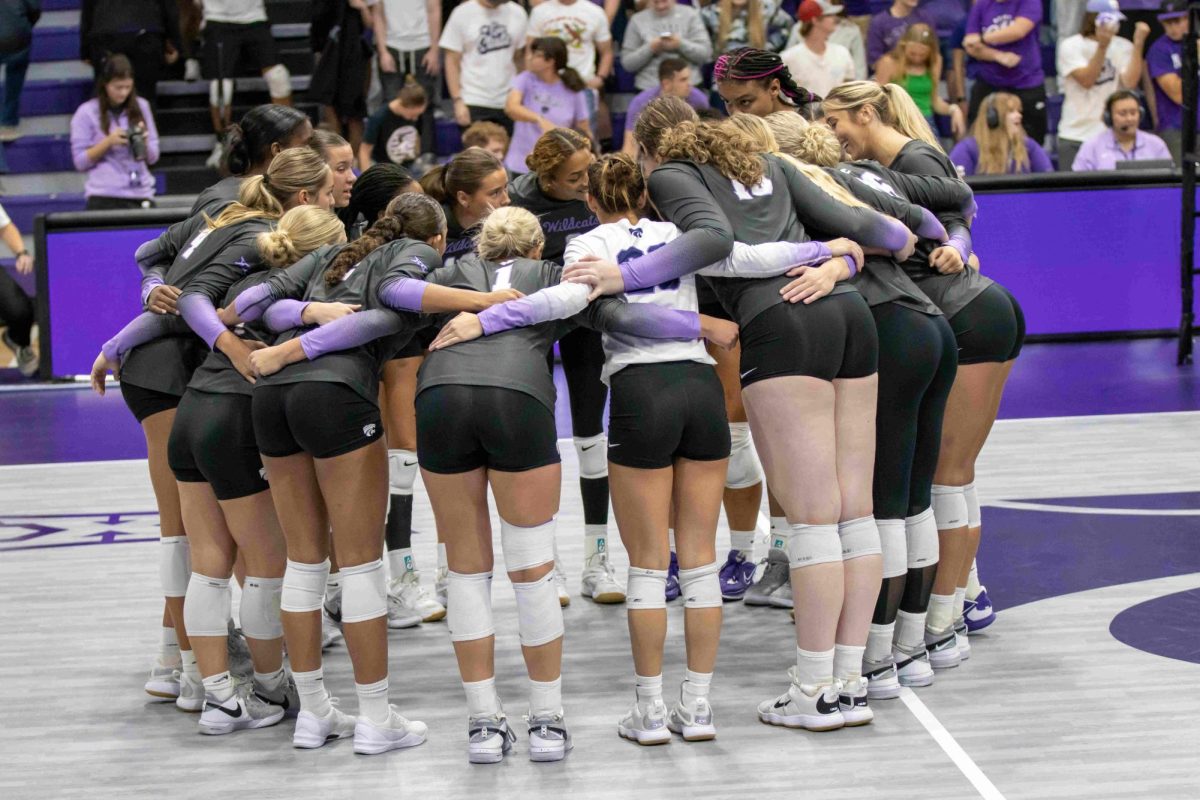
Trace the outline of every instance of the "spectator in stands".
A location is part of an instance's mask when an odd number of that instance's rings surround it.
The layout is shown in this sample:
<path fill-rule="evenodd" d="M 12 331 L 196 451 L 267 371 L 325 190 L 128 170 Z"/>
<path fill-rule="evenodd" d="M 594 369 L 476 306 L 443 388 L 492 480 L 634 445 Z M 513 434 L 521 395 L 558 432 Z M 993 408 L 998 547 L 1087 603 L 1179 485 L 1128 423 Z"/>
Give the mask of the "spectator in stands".
<path fill-rule="evenodd" d="M 718 56 L 741 47 L 751 47 L 779 52 L 785 46 L 792 23 L 791 18 L 772 0 L 715 0 L 702 8 L 701 15 L 713 43 L 713 55 Z"/>
<path fill-rule="evenodd" d="M 623 151 L 632 156 L 636 156 L 637 149 L 633 134 L 637 119 L 648 104 L 658 97 L 664 95 L 671 95 L 684 100 L 695 109 L 700 110 L 710 108 L 707 95 L 692 85 L 692 67 L 682 58 L 668 58 L 659 63 L 659 85 L 639 93 L 634 97 L 627 108 L 625 120 Z"/>
<path fill-rule="evenodd" d="M 870 74 L 868 70 L 863 28 L 846 16 L 847 5 L 837 15 L 838 24 L 828 38 L 828 42 L 841 45 L 850 51 L 854 64 L 854 80 L 866 80 Z M 801 31 L 804 23 L 798 20 L 792 27 L 786 46 L 790 48 L 800 43 L 803 37 Z M 838 8 L 829 3 L 824 4 L 830 8 Z"/>
<path fill-rule="evenodd" d="M 81 58 L 92 66 L 96 79 L 100 79 L 104 62 L 109 55 L 120 54 L 128 58 L 134 69 L 138 94 L 153 106 L 156 102 L 157 86 L 164 64 L 173 63 L 178 59 L 181 46 L 179 11 L 176 0 L 82 0 L 80 22 Z"/>
<path fill-rule="evenodd" d="M 1166 144 L 1159 136 L 1139 130 L 1141 118 L 1140 98 L 1137 92 L 1129 89 L 1119 89 L 1106 98 L 1103 115 L 1103 123 L 1107 129 L 1083 143 L 1071 165 L 1073 171 L 1115 170 L 1120 161 L 1170 160 L 1172 156 Z"/>
<path fill-rule="evenodd" d="M 1020 98 L 1007 92 L 997 92 L 982 100 L 980 113 L 974 123 L 971 135 L 959 142 L 950 153 L 950 158 L 963 176 L 1053 172 L 1053 165 L 1041 145 L 1028 135 L 1022 124 L 1022 104 Z"/>
<path fill-rule="evenodd" d="M 31 377 L 37 372 L 39 361 L 31 342 L 31 331 L 35 318 L 34 306 L 31 298 L 6 270 L 0 268 L 0 325 L 7 326 L 2 338 L 4 345 L 14 353 L 18 368 L 25 377 Z M 27 276 L 33 269 L 33 258 L 24 245 L 21 233 L 0 205 L 0 239 L 16 257 L 16 271 Z"/>
<path fill-rule="evenodd" d="M 534 40 L 529 47 L 526 65 L 528 69 L 517 76 L 507 97 L 505 111 L 514 122 L 512 139 L 504 162 L 507 169 L 514 173 L 527 172 L 526 159 L 541 135 L 556 128 L 575 129 L 587 136 L 591 136 L 587 103 L 583 93 L 586 87 L 581 77 L 567 63 L 567 49 L 563 40 L 556 37 L 543 37 Z"/>
<path fill-rule="evenodd" d="M 148 167 L 159 160 L 159 139 L 149 104 L 137 95 L 132 66 L 124 55 L 112 55 L 105 61 L 94 98 L 81 105 L 71 119 L 70 142 L 75 168 L 87 174 L 85 185 L 86 208 L 91 209 L 152 208 L 156 182 Z"/>
<path fill-rule="evenodd" d="M 359 170 L 365 170 L 373 163 L 392 163 L 408 167 L 424 152 L 432 149 L 432 144 L 426 145 L 421 134 L 420 125 L 428 107 L 428 99 L 425 90 L 411 72 L 406 78 L 406 82 L 394 98 L 368 118 L 364 139 L 358 150 Z"/>
<path fill-rule="evenodd" d="M 978 0 L 969 12 L 964 46 L 968 54 L 981 63 L 971 92 L 968 113 L 969 123 L 975 119 L 984 98 L 998 91 L 1004 91 L 1020 98 L 1027 132 L 1039 145 L 1044 141 L 1047 127 L 1045 76 L 1043 71 L 1039 38 L 1039 28 L 1042 18 L 1042 0 Z"/>
<path fill-rule="evenodd" d="M 837 15 L 844 7 L 831 5 L 827 0 L 804 0 L 796 13 L 802 27 L 802 40 L 779 55 L 798 84 L 823 97 L 834 87 L 846 81 L 854 79 L 854 62 L 849 50 L 828 40 L 839 24 Z"/>
<path fill-rule="evenodd" d="M 1158 18 L 1164 27 L 1164 34 L 1151 45 L 1146 56 L 1147 71 L 1154 85 L 1157 114 L 1157 131 L 1167 144 L 1174 159 L 1179 163 L 1182 149 L 1182 92 L 1183 41 L 1189 31 L 1188 7 L 1187 0 L 1165 0 Z"/>
<path fill-rule="evenodd" d="M 693 67 L 692 76 L 693 85 L 701 81 L 700 69 L 713 58 L 712 42 L 699 13 L 693 8 L 681 5 L 672 0 L 650 0 L 649 6 L 633 15 L 628 22 L 621 51 L 621 62 L 626 71 L 635 73 L 635 87 L 640 91 L 653 88 L 658 84 L 658 65 L 667 58 L 683 58 Z"/>
<path fill-rule="evenodd" d="M 502 162 L 505 158 L 510 144 L 510 137 L 507 131 L 501 126 L 495 123 L 485 121 L 472 124 L 462 133 L 461 142 L 463 148 L 478 147 L 490 153 Z"/>
<path fill-rule="evenodd" d="M 1059 168 L 1065 170 L 1070 169 L 1083 142 L 1104 134 L 1105 128 L 1101 120 L 1107 99 L 1119 89 L 1135 89 L 1141 77 L 1143 63 L 1142 54 L 1150 29 L 1145 22 L 1136 23 L 1133 42 L 1115 35 L 1125 15 L 1120 13 L 1117 0 L 1089 0 L 1079 33 L 1060 41 L 1057 50 L 1057 70 L 1064 97 L 1061 119 L 1057 131 Z"/>
<path fill-rule="evenodd" d="M 19 101 L 29 63 L 32 40 L 32 28 L 40 16 L 40 0 L 9 0 L 0 5 L 0 65 L 4 70 L 3 102 L 0 106 L 0 141 L 7 142 L 19 138 L 17 127 L 19 123 Z M 0 165 L 3 164 L 2 151 L 0 151 Z"/>
<path fill-rule="evenodd" d="M 441 36 L 442 24 L 442 5 L 440 0 L 382 0 L 371 7 L 375 17 L 375 41 L 378 57 L 379 77 L 383 98 L 395 98 L 405 86 L 411 76 L 421 85 L 428 101 L 416 127 L 419 132 L 422 152 L 434 152 L 436 138 L 434 109 L 440 90 L 440 54 L 435 44 Z"/>
<path fill-rule="evenodd" d="M 376 17 L 369 6 L 378 4 L 378 0 L 317 0 L 311 28 L 314 49 L 318 54 L 308 90 L 308 99 L 321 105 L 324 124 L 333 131 L 345 135 L 356 152 L 362 143 L 364 120 L 367 115 L 366 97 L 371 75 L 371 47 L 367 42 L 373 36 Z M 377 38 L 385 38 L 382 29 Z M 318 33 L 328 31 L 328 35 Z"/>
<path fill-rule="evenodd" d="M 599 91 L 613 71 L 613 52 L 610 22 L 604 10 L 589 0 L 545 0 L 534 6 L 530 14 L 526 44 L 531 46 L 535 39 L 543 37 L 558 37 L 567 44 L 568 65 L 577 72 L 591 91 Z"/>
<path fill-rule="evenodd" d="M 959 105 L 949 103 L 941 97 L 939 88 L 943 71 L 943 62 L 937 39 L 932 28 L 924 23 L 916 23 L 907 29 L 893 51 L 879 60 L 874 80 L 880 83 L 895 83 L 903 87 L 912 98 L 934 131 L 938 130 L 934 115 L 949 116 L 955 140 L 966 134 L 965 117 Z"/>
<path fill-rule="evenodd" d="M 504 111 L 506 100 L 516 74 L 523 65 L 523 48 L 528 19 L 525 11 L 518 4 L 505 0 L 467 0 L 453 9 L 439 42 L 445 57 L 446 84 L 453 102 L 455 120 L 463 129 L 474 122 L 485 120 L 496 122 L 511 132 L 512 122 Z"/>
<path fill-rule="evenodd" d="M 894 0 L 890 8 L 875 15 L 871 18 L 867 42 L 867 60 L 872 70 L 877 69 L 878 61 L 895 48 L 900 39 L 909 26 L 918 23 L 924 23 L 935 29 L 937 22 L 918 6 L 919 0 Z"/>

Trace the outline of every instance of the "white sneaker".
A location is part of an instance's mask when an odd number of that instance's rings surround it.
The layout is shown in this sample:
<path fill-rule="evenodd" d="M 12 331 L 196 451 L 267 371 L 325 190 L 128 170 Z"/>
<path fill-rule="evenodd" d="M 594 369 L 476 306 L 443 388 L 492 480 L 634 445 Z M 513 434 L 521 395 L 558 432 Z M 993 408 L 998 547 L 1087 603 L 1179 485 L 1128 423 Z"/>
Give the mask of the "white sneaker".
<path fill-rule="evenodd" d="M 286 717 L 296 718 L 300 709 L 300 700 L 294 678 L 288 673 L 280 686 L 274 691 L 268 691 L 254 680 L 254 694 L 261 700 L 283 708 Z"/>
<path fill-rule="evenodd" d="M 219 136 L 210 155 L 205 161 L 206 166 L 212 169 L 219 169 L 224 155 L 224 148 Z"/>
<path fill-rule="evenodd" d="M 165 665 L 157 659 L 144 686 L 145 692 L 152 698 L 151 702 L 174 702 L 180 693 L 180 670 L 179 665 Z"/>
<path fill-rule="evenodd" d="M 573 746 L 566 726 L 563 712 L 561 710 L 555 714 L 536 717 L 527 714 L 530 760 L 537 762 L 550 762 L 563 760 Z"/>
<path fill-rule="evenodd" d="M 969 641 L 969 634 L 966 622 L 960 619 L 954 629 L 956 640 L 956 646 L 959 654 L 960 662 L 968 660 L 971 654 L 971 645 Z"/>
<path fill-rule="evenodd" d="M 803 685 L 798 682 L 795 666 L 788 669 L 792 681 L 788 691 L 775 700 L 768 700 L 758 705 L 758 716 L 763 723 L 814 731 L 828 731 L 842 728 L 846 722 L 841 710 L 836 683 L 824 687 Z"/>
<path fill-rule="evenodd" d="M 554 581 L 561 607 L 568 607 L 571 601 L 569 593 L 567 589 L 567 581 L 565 571 L 562 569 L 561 562 L 556 561 L 554 568 Z"/>
<path fill-rule="evenodd" d="M 630 710 L 621 720 L 618 725 L 618 732 L 621 737 L 645 746 L 668 744 L 672 738 L 667 720 L 668 712 L 663 701 L 659 699 L 648 705 L 636 700 Z"/>
<path fill-rule="evenodd" d="M 609 560 L 606 552 L 599 552 L 589 557 L 585 563 L 581 580 L 581 595 L 599 604 L 618 604 L 625 602 L 625 593 L 621 584 L 617 581 L 614 569 Z"/>
<path fill-rule="evenodd" d="M 201 67 L 199 61 L 193 58 L 188 58 L 185 63 L 185 67 L 184 80 L 190 82 L 201 80 Z"/>
<path fill-rule="evenodd" d="M 322 606 L 322 642 L 321 647 L 322 651 L 329 649 L 342 641 L 343 635 L 340 625 L 331 615 L 328 609 Z"/>
<path fill-rule="evenodd" d="M 869 662 L 864 660 L 863 669 L 863 676 L 867 683 L 868 696 L 870 700 L 894 699 L 899 696 L 901 685 L 893 656 L 888 656 L 886 660 L 881 662 Z"/>
<path fill-rule="evenodd" d="M 293 736 L 293 747 L 303 749 L 314 749 L 322 747 L 327 742 L 352 736 L 355 732 L 357 718 L 343 712 L 337 707 L 338 698 L 329 697 L 330 712 L 320 718 L 311 711 L 301 710 L 297 718 Z"/>
<path fill-rule="evenodd" d="M 410 625 L 399 624 L 393 621 L 393 610 L 401 622 L 405 621 L 415 614 L 417 618 L 417 623 L 441 621 L 446 615 L 445 606 L 434 598 L 421 584 L 419 572 L 415 570 L 409 570 L 389 582 L 388 592 L 389 598 L 389 628 L 413 627 Z"/>
<path fill-rule="evenodd" d="M 711 706 L 706 698 L 701 698 L 685 704 L 681 698 L 673 704 L 667 716 L 667 726 L 670 731 L 679 735 L 686 741 L 690 742 L 711 740 L 716 738 L 716 730 Z"/>
<path fill-rule="evenodd" d="M 180 710 L 191 713 L 199 712 L 203 710 L 205 703 L 205 691 L 201 679 L 190 679 L 187 674 L 181 670 L 179 674 L 179 693 L 175 700 L 176 705 Z"/>
<path fill-rule="evenodd" d="M 378 754 L 393 750 L 416 746 L 426 742 L 427 726 L 422 722 L 409 720 L 400 714 L 396 706 L 391 705 L 389 720 L 383 724 L 377 724 L 363 716 L 359 716 L 354 731 L 354 752 L 360 754 Z"/>
<path fill-rule="evenodd" d="M 901 648 L 893 647 L 893 657 L 898 681 L 901 686 L 916 687 L 924 687 L 934 684 L 934 673 L 929 661 L 928 653 L 923 648 L 915 654 L 910 654 Z"/>
<path fill-rule="evenodd" d="M 440 566 L 436 569 L 435 576 L 434 597 L 437 602 L 444 607 L 448 607 L 448 567 Z"/>
<path fill-rule="evenodd" d="M 874 715 L 868 703 L 869 691 L 869 680 L 863 677 L 859 677 L 839 685 L 839 706 L 847 727 L 866 725 L 873 721 Z"/>
<path fill-rule="evenodd" d="M 510 752 L 516 739 L 515 734 L 508 725 L 506 717 L 501 713 L 493 717 L 470 718 L 468 726 L 468 758 L 470 763 L 487 764 L 500 762 L 504 756 Z"/>
<path fill-rule="evenodd" d="M 206 696 L 203 709 L 199 722 L 199 732 L 208 735 L 221 735 L 244 729 L 257 729 L 275 725 L 285 716 L 285 709 L 251 692 L 249 683 L 238 683 L 234 695 L 223 703 L 210 696 Z"/>
<path fill-rule="evenodd" d="M 957 645 L 957 638 L 953 628 L 941 633 L 931 631 L 927 628 L 925 632 L 925 640 L 930 666 L 936 670 L 955 668 L 960 665 L 961 659 Z"/>
<path fill-rule="evenodd" d="M 3 335 L 3 341 L 7 348 L 13 352 L 16 359 L 17 367 L 23 376 L 27 378 L 33 377 L 38 371 L 40 360 L 32 345 L 26 346 L 20 346 L 11 339 L 6 330 Z"/>

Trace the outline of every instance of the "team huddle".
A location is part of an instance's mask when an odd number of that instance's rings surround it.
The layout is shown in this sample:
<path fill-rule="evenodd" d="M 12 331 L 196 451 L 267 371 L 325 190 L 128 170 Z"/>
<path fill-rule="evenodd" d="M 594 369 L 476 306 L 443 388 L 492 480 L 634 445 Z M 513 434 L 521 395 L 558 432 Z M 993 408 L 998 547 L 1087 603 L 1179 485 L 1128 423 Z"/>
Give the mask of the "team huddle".
<path fill-rule="evenodd" d="M 738 72 L 755 52 L 736 51 L 718 61 L 715 77 L 734 117 L 702 122 L 686 102 L 664 95 L 645 107 L 633 132 L 639 155 L 593 155 L 588 137 L 561 128 L 544 133 L 527 160 L 531 172 L 512 181 L 495 155 L 470 147 L 416 182 L 394 165 L 374 165 L 354 181 L 349 146 L 286 107 L 259 106 L 235 129 L 230 177 L 201 195 L 190 217 L 138 249 L 144 311 L 103 346 L 91 379 L 101 393 L 110 369 L 146 435 L 151 477 L 162 521 L 163 645 L 145 691 L 199 715 L 200 732 L 215 735 L 294 719 L 293 745 L 307 749 L 352 736 L 356 753 L 374 754 L 422 744 L 428 729 L 388 703 L 388 629 L 445 619 L 467 702 L 469 761 L 499 763 L 518 740 L 495 685 L 490 487 L 500 521 L 499 548 L 515 593 L 520 643 L 528 674 L 528 757 L 557 762 L 573 747 L 560 685 L 566 588 L 555 543 L 562 475 L 555 416 L 554 349 L 557 342 L 568 385 L 585 523 L 581 594 L 593 602 L 626 604 L 636 691 L 617 733 L 642 745 L 714 739 L 718 729 L 711 699 L 725 601 L 794 609 L 796 650 L 786 690 L 756 707 L 761 722 L 819 732 L 872 722 L 873 702 L 933 683 L 935 671 L 958 666 L 971 652 L 966 634 L 995 618 L 973 567 L 981 523 L 973 472 L 1025 333 L 1019 304 L 1002 286 L 981 275 L 971 242 L 974 200 L 908 95 L 896 86 L 851 82 L 801 104 L 785 66 Z M 412 494 L 418 468 L 436 520 L 440 562 L 433 592 L 423 586 L 411 552 Z M 342 711 L 323 683 L 322 648 L 342 636 L 353 663 L 358 715 Z M 662 667 L 669 600 L 683 598 L 688 669 L 680 686 L 664 693 Z M 607 559 L 609 502 L 631 566 L 623 583 Z M 715 536 L 723 503 L 733 548 L 720 560 Z M 230 579 L 241 583 L 240 635 L 232 635 Z M 765 565 L 753 558 L 756 536 L 769 534 Z M 764 487 L 770 497 L 770 528 L 759 518 Z"/>

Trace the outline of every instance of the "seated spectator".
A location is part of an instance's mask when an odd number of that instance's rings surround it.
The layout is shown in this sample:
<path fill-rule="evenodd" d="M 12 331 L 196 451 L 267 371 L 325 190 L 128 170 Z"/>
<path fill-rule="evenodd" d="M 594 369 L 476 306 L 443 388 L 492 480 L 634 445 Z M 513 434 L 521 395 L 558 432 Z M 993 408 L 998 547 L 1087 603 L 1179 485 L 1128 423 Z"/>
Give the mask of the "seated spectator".
<path fill-rule="evenodd" d="M 510 142 L 509 133 L 501 126 L 491 122 L 479 122 L 471 125 L 463 133 L 461 138 L 462 148 L 478 147 L 494 155 L 498 160 L 503 161 L 506 157 Z"/>
<path fill-rule="evenodd" d="M 1182 147 L 1182 85 L 1183 43 L 1189 29 L 1188 6 L 1186 0 L 1165 0 L 1158 18 L 1164 29 L 1164 34 L 1151 45 L 1146 56 L 1147 71 L 1154 85 L 1157 114 L 1157 132 L 1166 143 L 1175 161 L 1180 162 Z"/>
<path fill-rule="evenodd" d="M 847 7 L 837 14 L 838 24 L 827 41 L 844 46 L 850 51 L 855 67 L 855 80 L 866 80 L 870 74 L 868 69 L 863 28 L 846 16 Z M 798 21 L 792 27 L 785 48 L 792 48 L 802 40 L 802 22 Z M 838 8 L 830 3 L 824 1 L 823 6 L 830 8 Z M 833 13 L 827 10 L 826 13 Z"/>
<path fill-rule="evenodd" d="M 637 148 L 633 138 L 633 133 L 636 122 L 642 111 L 652 101 L 661 95 L 671 95 L 684 100 L 696 110 L 709 108 L 709 102 L 706 94 L 692 85 L 692 68 L 685 60 L 677 58 L 668 58 L 659 64 L 659 86 L 638 93 L 631 101 L 626 111 L 624 141 L 622 150 L 632 156 L 636 156 Z"/>
<path fill-rule="evenodd" d="M 371 7 L 375 18 L 374 25 L 378 72 L 383 98 L 393 98 L 404 88 L 410 76 L 414 77 L 424 90 L 429 102 L 417 125 L 422 145 L 432 152 L 436 138 L 434 108 L 439 89 L 441 70 L 440 54 L 436 44 L 442 29 L 442 4 L 436 0 L 381 0 Z"/>
<path fill-rule="evenodd" d="M 1158 136 L 1140 130 L 1141 112 L 1139 96 L 1134 90 L 1120 89 L 1107 98 L 1103 115 L 1103 124 L 1108 128 L 1082 144 L 1071 166 L 1072 171 L 1086 171 L 1115 170 L 1118 162 L 1125 161 L 1171 159 L 1171 154 L 1165 142 Z"/>
<path fill-rule="evenodd" d="M 31 330 L 36 316 L 32 300 L 6 270 L 0 268 L 0 325 L 7 327 L 2 337 L 4 345 L 14 353 L 18 368 L 25 377 L 31 377 L 37 372 L 39 361 L 31 343 Z M 25 249 L 20 231 L 0 205 L 0 239 L 16 257 L 16 271 L 27 276 L 33 269 L 32 255 Z"/>
<path fill-rule="evenodd" d="M 40 17 L 40 0 L 12 0 L 0 4 L 0 65 L 4 71 L 3 101 L 0 105 L 0 142 L 13 141 L 20 137 L 17 129 L 19 122 L 19 101 L 29 63 L 32 40 L 32 27 Z M 0 151 L 0 166 L 3 166 L 2 151 Z"/>
<path fill-rule="evenodd" d="M 828 40 L 839 24 L 837 15 L 844 8 L 829 4 L 827 0 L 804 0 L 798 9 L 797 16 L 800 21 L 802 40 L 779 55 L 797 83 L 823 98 L 833 87 L 854 78 L 854 61 L 848 49 Z"/>
<path fill-rule="evenodd" d="M 1082 143 L 1105 133 L 1101 119 L 1107 99 L 1118 89 L 1136 89 L 1142 73 L 1142 54 L 1150 27 L 1142 21 L 1135 26 L 1134 43 L 1115 34 L 1125 16 L 1119 12 L 1117 0 L 1090 0 L 1078 33 L 1060 41 L 1057 50 L 1057 71 L 1064 98 L 1061 120 L 1057 131 L 1059 166 L 1064 171 L 1071 167 Z"/>
<path fill-rule="evenodd" d="M 998 91 L 983 100 L 980 113 L 973 126 L 971 135 L 959 142 L 950 153 L 950 158 L 963 176 L 1050 172 L 1053 166 L 1048 156 L 1040 145 L 1027 134 L 1022 124 L 1022 107 L 1020 98 L 1012 94 Z"/>
<path fill-rule="evenodd" d="M 894 0 L 890 8 L 871 17 L 867 41 L 867 62 L 872 70 L 876 69 L 879 60 L 895 48 L 900 39 L 909 26 L 918 23 L 924 23 L 935 29 L 937 23 L 918 6 L 919 0 Z"/>
<path fill-rule="evenodd" d="M 365 170 L 373 163 L 392 163 L 408 167 L 420 156 L 426 146 L 421 136 L 420 125 L 428 106 L 426 91 L 411 72 L 406 78 L 406 82 L 394 98 L 368 118 L 362 143 L 358 152 L 359 170 Z"/>
<path fill-rule="evenodd" d="M 934 115 L 949 116 L 955 140 L 966 134 L 964 113 L 959 105 L 949 103 L 941 97 L 939 89 L 943 70 L 942 58 L 934 31 L 926 23 L 917 23 L 908 28 L 893 51 L 879 60 L 875 80 L 880 83 L 896 83 L 906 90 L 923 114 L 933 131 L 938 131 Z"/>
<path fill-rule="evenodd" d="M 718 0 L 702 7 L 701 14 L 713 43 L 713 54 L 717 56 L 741 47 L 751 47 L 779 52 L 784 47 L 792 22 L 773 0 Z"/>
<path fill-rule="evenodd" d="M 86 209 L 116 209 L 152 207 L 157 183 L 148 167 L 159 160 L 159 139 L 149 104 L 135 93 L 132 65 L 123 55 L 113 55 L 105 62 L 94 98 L 85 102 L 76 110 L 70 124 L 70 142 L 75 168 L 86 173 L 85 189 Z"/>
<path fill-rule="evenodd" d="M 517 76 L 507 97 L 505 111 L 514 122 L 512 139 L 505 160 L 505 167 L 515 174 L 528 171 L 525 160 L 542 134 L 559 127 L 577 130 L 591 138 L 587 101 L 583 93 L 586 86 L 578 73 L 567 65 L 567 51 L 565 43 L 557 37 L 542 37 L 533 41 L 529 47 L 526 70 Z"/>
<path fill-rule="evenodd" d="M 968 16 L 964 48 L 971 57 L 980 62 L 968 109 L 968 123 L 973 122 L 985 97 L 1001 90 L 1019 97 L 1028 133 L 1039 145 L 1044 141 L 1047 127 L 1045 76 L 1042 66 L 1039 30 L 1042 17 L 1042 0 L 977 0 Z"/>
<path fill-rule="evenodd" d="M 525 38 L 528 18 L 523 8 L 506 0 L 468 0 L 453 8 L 439 43 L 444 55 L 446 84 L 453 102 L 455 122 L 463 128 L 482 120 L 497 122 L 511 132 L 513 123 L 505 113 L 506 100 L 514 79 L 523 62 Z"/>
<path fill-rule="evenodd" d="M 157 88 L 164 66 L 177 60 L 182 46 L 178 0 L 82 0 L 80 19 L 81 58 L 92 66 L 95 76 L 99 80 L 104 62 L 113 54 L 123 54 L 134 67 L 137 93 L 153 106 L 156 102 Z"/>
<path fill-rule="evenodd" d="M 621 62 L 625 70 L 635 74 L 635 87 L 640 91 L 654 88 L 658 81 L 658 66 L 665 58 L 683 58 L 693 67 L 692 76 L 693 85 L 701 81 L 700 68 L 713 59 L 712 42 L 698 11 L 688 6 L 681 5 L 672 0 L 650 0 L 648 7 L 636 13 L 630 18 L 625 32 L 621 55 Z"/>

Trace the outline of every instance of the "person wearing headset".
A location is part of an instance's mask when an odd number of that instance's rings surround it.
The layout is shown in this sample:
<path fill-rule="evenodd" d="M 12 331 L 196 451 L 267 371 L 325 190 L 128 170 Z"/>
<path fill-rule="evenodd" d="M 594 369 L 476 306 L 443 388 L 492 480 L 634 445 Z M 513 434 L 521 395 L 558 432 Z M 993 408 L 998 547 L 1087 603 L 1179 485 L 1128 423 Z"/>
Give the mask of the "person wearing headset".
<path fill-rule="evenodd" d="M 961 175 L 1032 173 L 1053 171 L 1053 166 L 1046 152 L 1026 131 L 1022 123 L 1023 118 L 1021 97 L 1007 92 L 996 92 L 982 99 L 979 113 L 972 126 L 971 133 L 954 147 L 949 156 Z"/>
<path fill-rule="evenodd" d="M 1134 90 L 1118 90 L 1107 99 L 1102 117 L 1106 130 L 1084 143 L 1077 154 L 1071 167 L 1072 171 L 1090 171 L 1113 170 L 1120 161 L 1150 160 L 1171 160 L 1171 154 L 1165 141 L 1157 135 L 1138 129 L 1141 119 L 1140 95 Z"/>

